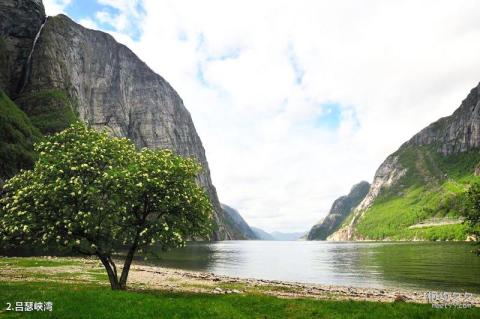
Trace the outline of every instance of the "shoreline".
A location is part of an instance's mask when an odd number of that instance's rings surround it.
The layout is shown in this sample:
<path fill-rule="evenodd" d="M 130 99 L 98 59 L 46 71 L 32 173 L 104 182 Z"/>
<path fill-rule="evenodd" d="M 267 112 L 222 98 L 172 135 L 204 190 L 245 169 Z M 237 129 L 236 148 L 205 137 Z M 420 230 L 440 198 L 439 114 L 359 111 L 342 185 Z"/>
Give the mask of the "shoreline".
<path fill-rule="evenodd" d="M 387 302 L 408 302 L 424 304 L 429 304 L 425 294 L 430 290 L 418 289 L 368 288 L 318 284 L 238 277 L 219 275 L 209 272 L 192 271 L 156 266 L 138 262 L 131 265 L 127 286 L 129 290 L 156 290 L 161 291 L 212 294 L 229 294 L 266 295 L 284 298 L 302 298 L 324 300 Z M 44 257 L 0 257 L 0 277 L 2 281 L 35 281 L 86 282 L 109 286 L 105 271 L 99 260 L 92 258 L 42 256 Z M 473 294 L 469 301 L 475 307 L 480 307 L 480 294 Z M 27 261 L 35 265 L 25 265 Z"/>
<path fill-rule="evenodd" d="M 210 293 L 248 293 L 257 290 L 264 294 L 286 298 L 309 298 L 325 300 L 348 300 L 382 302 L 393 302 L 397 301 L 429 304 L 425 294 L 430 290 L 420 290 L 416 291 L 408 289 L 378 288 L 371 288 L 348 286 L 317 284 L 263 279 L 247 278 L 219 275 L 208 272 L 193 271 L 140 264 L 132 265 L 133 271 L 129 277 L 129 281 L 136 284 L 147 282 L 149 286 L 174 291 L 182 286 L 168 284 L 169 280 L 174 279 L 183 282 L 201 283 L 207 287 L 197 287 L 192 290 L 187 289 L 183 291 Z M 472 294 L 472 304 L 476 307 L 480 307 L 480 295 L 476 294 Z M 234 289 L 224 289 L 221 287 L 229 285 L 238 286 L 244 286 L 244 290 Z M 166 279 L 167 284 L 161 282 L 160 279 Z M 220 291 L 216 288 L 223 289 Z"/>

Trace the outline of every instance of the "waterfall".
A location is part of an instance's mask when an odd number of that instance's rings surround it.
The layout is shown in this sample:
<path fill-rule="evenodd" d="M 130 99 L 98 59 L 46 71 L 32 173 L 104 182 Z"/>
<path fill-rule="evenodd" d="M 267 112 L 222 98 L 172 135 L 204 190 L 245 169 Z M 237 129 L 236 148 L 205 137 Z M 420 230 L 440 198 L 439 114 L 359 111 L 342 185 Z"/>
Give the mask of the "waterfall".
<path fill-rule="evenodd" d="M 31 59 L 37 42 L 41 34 L 43 28 L 46 22 L 47 22 L 48 16 L 47 16 L 41 25 L 35 37 L 29 54 L 27 60 L 25 67 L 25 71 L 24 71 L 22 84 L 18 92 L 19 94 L 24 89 L 30 76 L 31 68 Z"/>

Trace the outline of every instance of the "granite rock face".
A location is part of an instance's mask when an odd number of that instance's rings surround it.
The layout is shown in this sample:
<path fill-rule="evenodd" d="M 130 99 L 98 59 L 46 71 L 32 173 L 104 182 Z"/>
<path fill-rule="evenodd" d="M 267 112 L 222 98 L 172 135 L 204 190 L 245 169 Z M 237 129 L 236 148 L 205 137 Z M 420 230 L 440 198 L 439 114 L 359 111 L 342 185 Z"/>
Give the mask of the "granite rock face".
<path fill-rule="evenodd" d="M 45 11 L 41 1 L 39 0 L 22 1 L 18 0 L 2 0 L 0 3 L 0 87 L 11 97 L 15 94 L 21 85 L 24 69 L 36 35 L 45 18 Z"/>
<path fill-rule="evenodd" d="M 452 115 L 440 119 L 423 129 L 406 142 L 394 153 L 389 156 L 376 171 L 374 180 L 367 195 L 354 211 L 352 212 L 353 216 L 349 225 L 343 227 L 326 239 L 335 241 L 354 240 L 363 240 L 362 236 L 356 232 L 356 224 L 374 203 L 378 197 L 394 186 L 399 186 L 399 180 L 406 175 L 410 168 L 400 163 L 399 159 L 401 155 L 406 153 L 408 149 L 419 147 L 428 147 L 443 156 L 448 156 L 479 149 L 480 145 L 480 83 L 476 87 L 471 90 L 467 97 L 455 111 Z"/>
<path fill-rule="evenodd" d="M 459 108 L 450 116 L 442 118 L 425 128 L 410 139 L 406 144 L 421 145 L 433 145 L 444 155 L 449 155 L 480 148 L 480 84 L 471 90 L 466 99 L 463 100 Z"/>
<path fill-rule="evenodd" d="M 203 170 L 199 177 L 199 183 L 207 190 L 215 209 L 215 220 L 217 227 L 212 238 L 216 240 L 241 238 L 241 232 L 227 224 L 227 218 L 220 204 L 210 176 L 209 168 L 202 143 L 195 129 L 192 119 L 181 98 L 165 79 L 154 72 L 131 51 L 125 46 L 116 42 L 113 37 L 103 32 L 86 29 L 63 14 L 45 19 L 43 6 L 40 0 L 8 0 L 1 3 L 1 19 L 2 34 L 7 34 L 8 47 L 14 52 L 2 66 L 10 70 L 1 79 L 3 87 L 8 88 L 15 101 L 31 118 L 33 123 L 45 134 L 52 133 L 61 129 L 77 118 L 99 129 L 106 128 L 113 136 L 126 137 L 132 140 L 138 148 L 168 148 L 181 155 L 195 158 L 202 165 Z M 38 34 L 38 39 L 32 51 L 34 40 Z"/>
<path fill-rule="evenodd" d="M 341 197 L 335 200 L 327 216 L 313 226 L 309 233 L 308 232 L 307 240 L 324 240 L 336 230 L 355 207 L 363 200 L 369 191 L 371 185 L 367 182 L 363 181 L 353 186 L 349 194 Z"/>
<path fill-rule="evenodd" d="M 226 216 L 226 223 L 229 224 L 232 228 L 237 230 L 238 234 L 236 239 L 258 239 L 254 232 L 240 214 L 237 210 L 225 204 L 220 204 Z"/>

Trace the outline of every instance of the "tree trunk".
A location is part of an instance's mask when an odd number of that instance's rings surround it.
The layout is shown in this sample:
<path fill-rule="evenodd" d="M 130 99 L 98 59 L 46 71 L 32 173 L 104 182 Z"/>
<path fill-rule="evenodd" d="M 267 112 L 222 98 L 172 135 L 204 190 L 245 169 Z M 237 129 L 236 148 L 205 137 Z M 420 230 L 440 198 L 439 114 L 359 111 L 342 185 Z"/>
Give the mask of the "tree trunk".
<path fill-rule="evenodd" d="M 123 287 L 120 289 L 125 289 L 128 276 L 128 275 L 133 258 L 138 246 L 138 236 L 137 236 L 134 241 L 133 245 L 130 248 L 126 257 L 119 282 L 120 287 Z"/>
<path fill-rule="evenodd" d="M 105 268 L 107 272 L 111 287 L 112 290 L 118 290 L 123 289 L 118 280 L 118 278 L 116 272 L 112 266 L 109 261 L 109 258 L 102 254 L 97 254 Z M 113 260 L 112 262 L 112 263 L 114 267 Z"/>

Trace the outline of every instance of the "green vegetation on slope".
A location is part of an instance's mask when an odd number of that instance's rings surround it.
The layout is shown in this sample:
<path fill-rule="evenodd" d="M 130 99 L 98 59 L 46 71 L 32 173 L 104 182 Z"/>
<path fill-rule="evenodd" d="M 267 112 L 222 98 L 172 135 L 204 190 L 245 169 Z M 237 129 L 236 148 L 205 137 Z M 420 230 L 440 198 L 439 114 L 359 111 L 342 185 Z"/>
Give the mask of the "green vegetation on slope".
<path fill-rule="evenodd" d="M 28 318 L 303 318 L 438 318 L 478 318 L 480 312 L 479 308 L 467 309 L 435 309 L 428 305 L 423 305 L 407 303 L 383 303 L 344 301 L 321 301 L 302 299 L 284 299 L 260 295 L 220 295 L 177 293 L 172 293 L 157 291 L 112 291 L 105 287 L 91 284 L 75 284 L 44 282 L 0 282 L 0 302 L 4 307 L 6 302 L 25 301 L 53 301 L 53 312 L 30 312 Z M 16 318 L 24 315 L 23 313 L 7 312 L 3 308 L 0 312 L 6 318 Z"/>
<path fill-rule="evenodd" d="M 0 89 L 0 177 L 11 177 L 19 170 L 25 168 L 31 168 L 36 158 L 35 152 L 33 150 L 33 143 L 40 138 L 40 134 L 23 111 L 21 111 L 15 103 L 11 101 L 7 95 Z"/>
<path fill-rule="evenodd" d="M 34 92 L 19 96 L 16 101 L 29 116 L 33 125 L 37 127 L 43 134 L 50 134 L 62 131 L 78 120 L 78 116 L 74 112 L 75 108 L 75 104 L 69 97 L 65 91 L 56 89 L 51 89 Z"/>
<path fill-rule="evenodd" d="M 474 173 L 475 169 L 480 161 L 480 152 L 468 152 L 455 155 L 443 156 L 432 147 L 406 145 L 397 152 L 400 164 L 408 170 L 405 175 L 389 189 L 384 190 L 358 222 L 357 231 L 364 238 L 380 240 L 385 239 L 393 239 L 456 240 L 465 240 L 467 236 L 467 227 L 462 224 L 443 225 L 418 228 L 408 228 L 411 226 L 432 219 L 439 221 L 460 218 L 462 199 L 460 194 L 464 192 L 471 183 L 480 180 Z"/>

